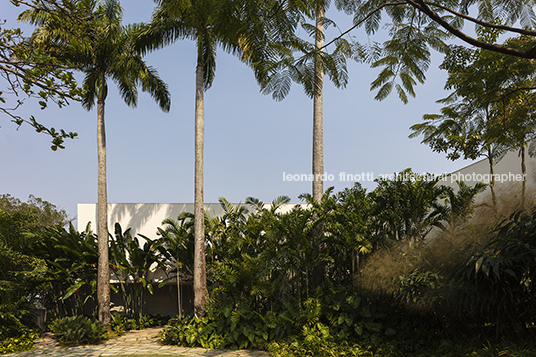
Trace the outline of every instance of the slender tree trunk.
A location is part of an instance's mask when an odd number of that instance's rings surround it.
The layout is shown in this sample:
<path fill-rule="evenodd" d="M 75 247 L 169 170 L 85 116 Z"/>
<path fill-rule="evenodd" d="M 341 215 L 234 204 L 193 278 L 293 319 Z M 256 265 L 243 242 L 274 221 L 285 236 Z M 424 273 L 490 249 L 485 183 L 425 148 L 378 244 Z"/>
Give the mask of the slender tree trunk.
<path fill-rule="evenodd" d="M 312 167 L 314 179 L 313 184 L 313 197 L 316 202 L 320 202 L 323 195 L 323 175 L 324 171 L 323 154 L 323 89 L 324 69 L 322 56 L 324 43 L 324 22 L 325 4 L 324 0 L 318 0 L 316 7 L 316 24 L 317 32 L 315 38 L 315 45 L 316 49 L 320 49 L 315 56 L 314 68 L 315 82 L 315 94 L 313 98 L 313 160 Z M 320 261 L 312 268 L 312 283 L 314 289 L 324 284 L 325 272 L 325 263 Z M 322 222 L 313 233 L 313 238 L 315 242 L 319 240 L 323 234 L 324 230 Z M 318 255 L 321 255 L 324 249 L 323 244 L 317 243 Z"/>
<path fill-rule="evenodd" d="M 207 290 L 206 284 L 205 247 L 204 216 L 203 173 L 203 156 L 204 134 L 204 65 L 199 60 L 196 70 L 196 94 L 195 117 L 195 166 L 194 211 L 194 234 L 195 238 L 194 255 L 194 312 L 199 319 L 204 316 Z"/>
<path fill-rule="evenodd" d="M 322 56 L 323 50 L 320 50 L 315 57 L 314 67 L 315 77 L 315 94 L 313 98 L 313 158 L 312 167 L 314 179 L 313 184 L 313 198 L 319 203 L 323 194 L 323 181 L 322 174 L 324 173 L 323 152 L 323 85 L 324 69 Z M 324 0 L 319 0 L 317 5 L 316 18 L 316 27 L 318 31 L 315 37 L 315 46 L 318 50 L 324 46 L 324 19 L 325 5 Z"/>
<path fill-rule="evenodd" d="M 525 151 L 525 143 L 523 143 L 521 147 L 521 168 L 523 177 L 522 186 L 522 209 L 525 209 L 526 191 L 526 172 Z"/>
<path fill-rule="evenodd" d="M 494 168 L 493 157 L 489 148 L 488 151 L 488 158 L 490 169 L 491 180 L 490 181 L 490 188 L 492 196 L 492 200 L 493 208 L 496 212 L 497 208 L 496 202 L 495 187 L 495 183 Z"/>
<path fill-rule="evenodd" d="M 106 92 L 104 85 L 102 91 L 97 101 L 97 114 L 98 118 L 97 127 L 98 176 L 98 224 L 97 228 L 98 240 L 98 279 L 97 286 L 98 316 L 99 320 L 103 326 L 110 326 L 110 289 L 109 285 L 110 281 L 108 249 L 107 203 L 106 163 L 106 144 L 104 115 Z"/>

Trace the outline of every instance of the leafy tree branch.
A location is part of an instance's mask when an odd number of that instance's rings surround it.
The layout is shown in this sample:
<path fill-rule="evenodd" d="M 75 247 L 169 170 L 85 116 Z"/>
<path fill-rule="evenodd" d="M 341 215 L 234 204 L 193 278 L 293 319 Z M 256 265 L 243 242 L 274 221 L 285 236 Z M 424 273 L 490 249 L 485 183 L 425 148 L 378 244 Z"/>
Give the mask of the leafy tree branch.
<path fill-rule="evenodd" d="M 4 28 L 0 24 L 0 76 L 3 80 L 4 89 L 0 91 L 0 112 L 10 118 L 12 122 L 20 126 L 24 123 L 31 125 L 37 132 L 46 134 L 51 137 L 52 149 L 64 148 L 64 139 L 77 137 L 77 133 L 64 131 L 63 129 L 57 130 L 41 123 L 31 114 L 28 118 L 18 113 L 20 109 L 27 99 L 37 100 L 43 110 L 47 108 L 49 101 L 61 107 L 68 105 L 71 100 L 78 101 L 83 90 L 77 86 L 75 79 L 70 71 L 71 67 L 68 63 L 62 63 L 44 49 L 30 44 L 28 39 L 24 37 L 21 30 Z"/>

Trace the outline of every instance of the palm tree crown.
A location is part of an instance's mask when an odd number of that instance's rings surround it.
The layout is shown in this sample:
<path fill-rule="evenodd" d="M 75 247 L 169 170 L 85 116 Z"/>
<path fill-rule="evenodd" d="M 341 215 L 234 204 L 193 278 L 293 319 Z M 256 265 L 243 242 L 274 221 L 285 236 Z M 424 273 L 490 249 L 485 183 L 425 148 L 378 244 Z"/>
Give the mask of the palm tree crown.
<path fill-rule="evenodd" d="M 88 110 L 93 108 L 96 98 L 107 96 L 107 79 L 114 81 L 117 85 L 121 96 L 127 105 L 135 107 L 137 103 L 138 95 L 137 89 L 140 85 L 143 91 L 147 91 L 164 111 L 169 111 L 171 102 L 167 86 L 159 77 L 155 69 L 146 65 L 142 58 L 142 54 L 136 51 L 136 45 L 133 41 L 133 26 L 122 26 L 122 9 L 118 0 L 105 0 L 97 4 L 95 0 L 86 0 L 76 2 L 64 1 L 66 8 L 89 14 L 86 19 L 70 17 L 63 13 L 53 12 L 45 7 L 29 10 L 22 13 L 18 19 L 40 26 L 34 33 L 33 38 L 36 43 L 44 44 L 62 60 L 85 74 L 84 83 L 85 92 L 83 98 L 83 106 Z"/>

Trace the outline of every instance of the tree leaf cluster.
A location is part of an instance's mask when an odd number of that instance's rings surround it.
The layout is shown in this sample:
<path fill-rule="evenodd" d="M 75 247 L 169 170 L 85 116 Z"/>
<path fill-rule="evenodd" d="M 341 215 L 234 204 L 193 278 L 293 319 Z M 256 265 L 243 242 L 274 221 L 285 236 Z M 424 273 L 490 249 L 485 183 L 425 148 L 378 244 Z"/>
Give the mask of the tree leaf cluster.
<path fill-rule="evenodd" d="M 69 65 L 61 61 L 39 46 L 33 46 L 30 40 L 23 35 L 20 29 L 11 29 L 5 28 L 5 21 L 0 27 L 0 76 L 2 77 L 3 87 L 0 91 L 0 112 L 7 116 L 12 122 L 19 126 L 25 123 L 33 127 L 39 133 L 45 133 L 51 137 L 52 149 L 63 148 L 64 139 L 77 137 L 77 133 L 49 127 L 39 122 L 34 116 L 24 117 L 18 114 L 17 110 L 29 99 L 38 101 L 42 110 L 47 108 L 51 101 L 61 108 L 73 101 L 79 101 L 83 91 L 77 84 Z"/>
<path fill-rule="evenodd" d="M 354 44 L 346 38 L 340 37 L 335 39 L 329 43 L 334 45 L 332 50 L 328 52 L 328 45 L 318 49 L 312 39 L 319 37 L 324 38 L 325 34 L 320 31 L 315 24 L 308 22 L 316 19 L 316 2 L 296 2 L 288 7 L 287 11 L 295 15 L 291 18 L 290 25 L 285 32 L 281 32 L 278 36 L 270 38 L 266 45 L 270 52 L 263 65 L 263 74 L 261 78 L 257 77 L 261 87 L 261 92 L 265 94 L 271 93 L 274 100 L 283 100 L 290 91 L 292 82 L 296 82 L 302 86 L 305 93 L 311 98 L 321 90 L 320 79 L 315 71 L 315 61 L 319 60 L 323 75 L 325 73 L 337 88 L 344 88 L 348 81 L 347 59 L 352 57 L 354 53 L 359 52 L 354 49 Z M 319 20 L 325 28 L 336 25 L 334 21 L 324 16 Z M 297 35 L 298 29 L 303 29 L 311 40 Z M 330 3 L 326 1 L 325 8 L 329 7 Z M 343 6 L 337 2 L 335 6 Z"/>
<path fill-rule="evenodd" d="M 533 1 L 524 2 L 496 1 L 492 4 L 487 0 L 469 2 L 459 1 L 433 1 L 417 0 L 401 1 L 379 0 L 347 0 L 338 3 L 338 7 L 347 13 L 354 15 L 354 25 L 335 39 L 342 38 L 356 28 L 363 27 L 368 36 L 379 32 L 383 23 L 387 33 L 387 41 L 366 46 L 355 43 L 355 48 L 365 49 L 361 58 L 371 62 L 373 67 L 382 68 L 376 80 L 371 83 L 371 90 L 377 90 L 376 100 L 383 100 L 395 89 L 399 97 L 405 104 L 410 96 L 415 96 L 414 85 L 424 82 L 426 69 L 430 66 L 431 49 L 445 54 L 449 47 L 447 41 L 456 37 L 467 45 L 512 57 L 532 59 L 536 58 L 536 48 L 533 44 L 521 48 L 511 43 L 501 44 L 497 42 L 497 37 L 475 37 L 463 27 L 468 23 L 474 25 L 477 33 L 498 31 L 512 35 L 523 35 L 532 40 L 536 35 L 534 29 L 536 21 Z"/>
<path fill-rule="evenodd" d="M 423 240 L 433 227 L 439 226 L 445 217 L 436 209 L 436 203 L 442 199 L 447 188 L 441 185 L 439 176 L 416 174 L 410 168 L 395 174 L 391 178 L 380 178 L 376 180 L 378 184 L 377 188 L 371 192 L 371 199 L 373 203 L 372 216 L 375 234 L 379 241 L 388 240 L 397 240 L 418 241 Z M 466 207 L 470 210 L 470 204 Z"/>

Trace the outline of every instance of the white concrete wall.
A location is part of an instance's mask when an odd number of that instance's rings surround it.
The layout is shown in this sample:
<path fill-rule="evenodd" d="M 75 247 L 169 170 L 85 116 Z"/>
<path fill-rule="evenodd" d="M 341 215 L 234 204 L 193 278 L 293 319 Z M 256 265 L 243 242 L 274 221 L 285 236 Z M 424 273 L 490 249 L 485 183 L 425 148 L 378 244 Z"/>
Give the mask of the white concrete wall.
<path fill-rule="evenodd" d="M 179 214 L 183 212 L 193 212 L 194 205 L 186 203 L 108 203 L 108 230 L 113 233 L 115 223 L 119 222 L 123 230 L 131 227 L 131 233 L 144 235 L 152 239 L 156 238 L 157 227 L 162 227 L 162 221 L 167 218 L 176 219 Z M 97 203 L 80 203 L 77 205 L 78 217 L 78 231 L 84 230 L 88 222 L 91 222 L 92 231 L 96 231 Z M 213 204 L 205 204 L 205 208 L 211 216 L 221 215 L 222 210 L 218 202 Z"/>
<path fill-rule="evenodd" d="M 108 203 L 108 229 L 112 234 L 116 222 L 120 223 L 123 231 L 130 227 L 133 235 L 141 234 L 151 239 L 157 238 L 156 232 L 158 227 L 162 227 L 162 221 L 167 218 L 176 219 L 179 214 L 183 212 L 193 212 L 194 208 L 194 203 Z M 77 214 L 78 230 L 83 232 L 90 221 L 92 231 L 96 232 L 97 218 L 97 203 L 78 203 L 77 208 Z M 205 203 L 205 209 L 211 217 L 219 216 L 223 214 L 223 210 L 219 203 Z M 296 204 L 285 204 L 280 208 L 278 212 L 285 212 L 293 208 Z M 249 205 L 244 205 L 247 209 Z"/>

